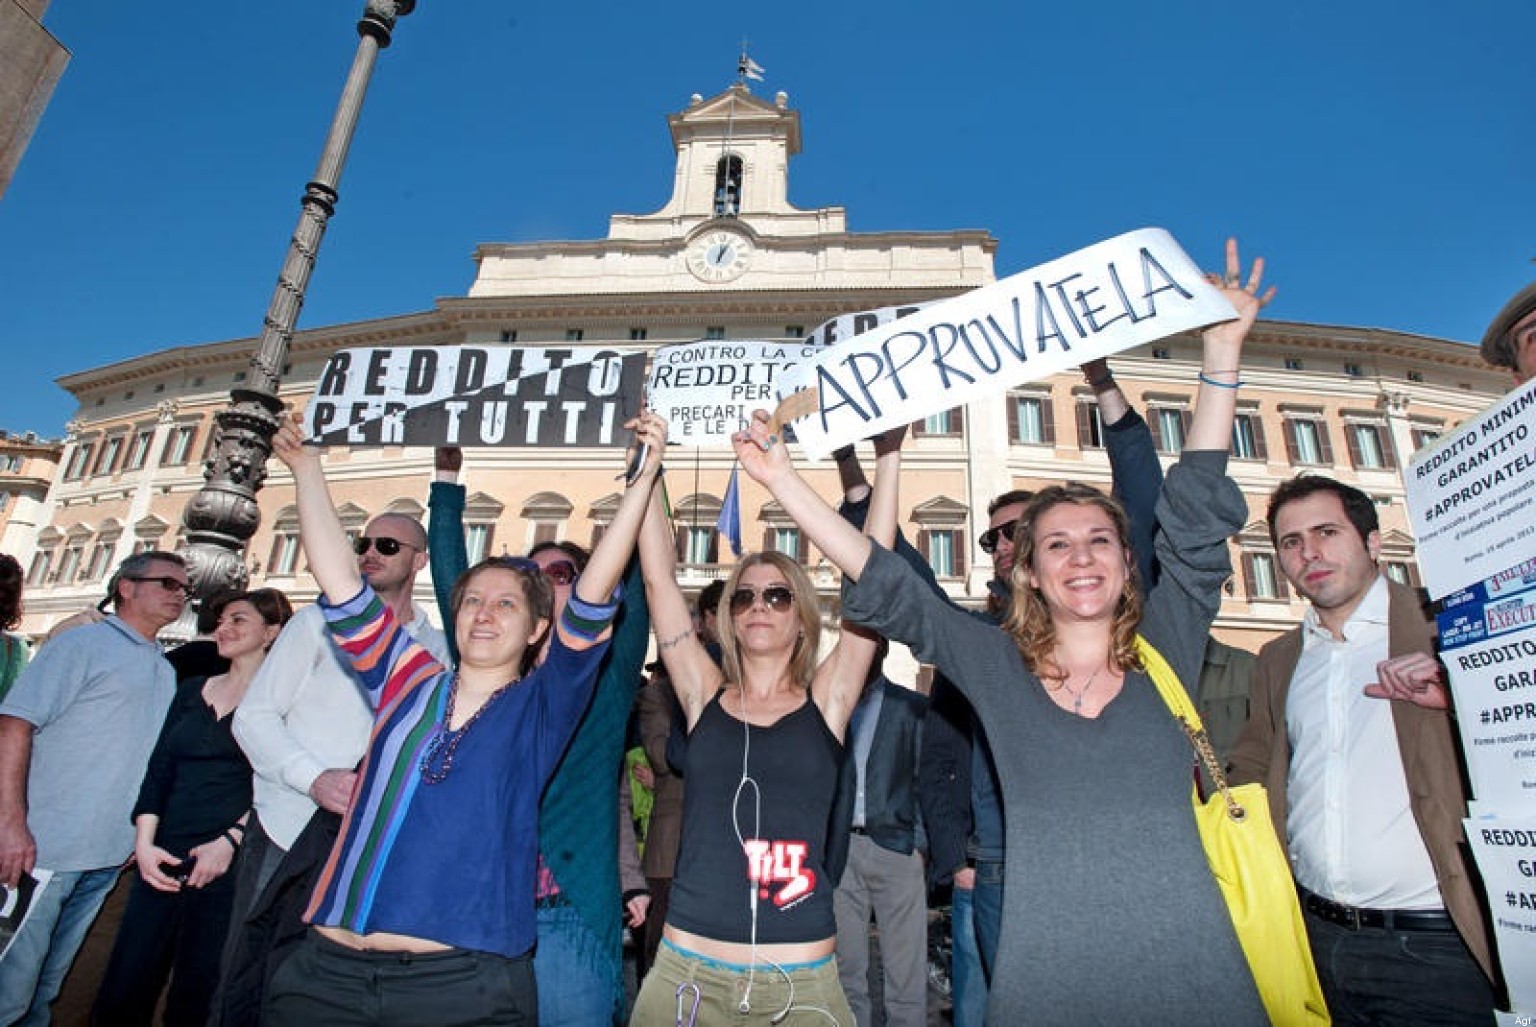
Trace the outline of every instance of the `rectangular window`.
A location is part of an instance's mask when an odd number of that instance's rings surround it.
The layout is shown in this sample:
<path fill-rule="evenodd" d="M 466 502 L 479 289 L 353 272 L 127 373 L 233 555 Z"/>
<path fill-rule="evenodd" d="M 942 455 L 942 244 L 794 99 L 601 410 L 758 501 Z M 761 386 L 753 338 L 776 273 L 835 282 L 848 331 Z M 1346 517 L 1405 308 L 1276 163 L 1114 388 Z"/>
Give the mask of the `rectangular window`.
<path fill-rule="evenodd" d="M 1396 465 L 1395 454 L 1381 426 L 1366 424 L 1351 424 L 1346 426 L 1346 434 L 1353 466 L 1358 469 L 1394 469 Z"/>
<path fill-rule="evenodd" d="M 576 328 L 565 330 L 565 340 L 568 342 L 575 342 L 584 340 L 584 329 Z"/>
<path fill-rule="evenodd" d="M 764 534 L 763 547 L 765 551 L 774 551 L 785 555 L 798 562 L 803 562 L 806 556 L 803 544 L 803 538 L 797 525 L 771 525 L 766 528 Z"/>
<path fill-rule="evenodd" d="M 27 585 L 40 585 L 45 584 L 53 562 L 53 550 L 44 550 L 35 554 L 29 569 L 27 580 Z"/>
<path fill-rule="evenodd" d="M 78 444 L 65 474 L 66 481 L 82 478 L 89 465 L 95 448 L 94 440 Z"/>
<path fill-rule="evenodd" d="M 489 552 L 493 529 L 493 525 L 488 523 L 476 523 L 465 525 L 465 536 L 468 566 L 472 566 L 485 558 Z"/>
<path fill-rule="evenodd" d="M 167 440 L 160 466 L 173 466 L 186 464 L 197 429 L 196 424 L 182 424 L 175 427 Z"/>
<path fill-rule="evenodd" d="M 713 523 L 707 525 L 692 526 L 681 529 L 680 537 L 681 545 L 681 561 L 686 564 L 712 564 L 716 562 L 717 544 L 717 533 Z"/>
<path fill-rule="evenodd" d="M 1344 363 L 1344 372 L 1347 376 L 1356 377 L 1364 377 L 1364 371 L 1361 365 L 1351 362 Z"/>
<path fill-rule="evenodd" d="M 1104 432 L 1100 410 L 1096 401 L 1088 400 L 1080 400 L 1076 406 L 1076 416 L 1079 447 L 1085 449 L 1091 448 L 1100 449 L 1104 448 Z"/>
<path fill-rule="evenodd" d="M 1036 395 L 1011 395 L 1008 399 L 1009 432 L 1012 442 L 1020 444 L 1054 444 L 1054 427 L 1051 401 L 1049 397 Z"/>
<path fill-rule="evenodd" d="M 1293 357 L 1286 357 L 1284 363 L 1285 369 L 1293 371 L 1300 371 L 1304 369 L 1303 361 L 1299 358 Z"/>
<path fill-rule="evenodd" d="M 299 546 L 297 534 L 279 532 L 275 535 L 271 556 L 268 562 L 269 575 L 293 575 L 296 569 Z"/>
<path fill-rule="evenodd" d="M 1188 412 L 1180 408 L 1156 407 L 1150 409 L 1149 426 L 1158 452 L 1172 455 L 1176 455 L 1182 452 Z"/>
<path fill-rule="evenodd" d="M 108 437 L 104 442 L 93 474 L 100 475 L 111 474 L 116 468 L 117 460 L 122 448 L 124 437 L 120 435 L 114 435 Z"/>
<path fill-rule="evenodd" d="M 59 584 L 66 585 L 73 583 L 80 569 L 82 550 L 81 546 L 70 546 L 65 549 L 59 565 L 58 580 Z"/>
<path fill-rule="evenodd" d="M 803 338 L 805 333 L 804 325 L 788 325 L 785 329 L 785 336 L 791 338 Z"/>
<path fill-rule="evenodd" d="M 518 340 L 518 331 L 514 329 L 509 330 L 502 330 L 500 333 L 500 342 L 505 343 L 516 343 Z"/>
<path fill-rule="evenodd" d="M 153 429 L 143 429 L 135 434 L 124 469 L 130 471 L 142 469 L 144 467 L 153 437 Z"/>
<path fill-rule="evenodd" d="M 1396 583 L 1416 588 L 1421 585 L 1417 572 L 1416 565 L 1410 562 L 1389 560 L 1384 562 L 1384 571 L 1389 578 Z"/>
<path fill-rule="evenodd" d="M 1260 460 L 1265 459 L 1266 455 L 1262 425 L 1256 413 L 1237 413 L 1234 418 L 1231 454 L 1234 458 Z"/>
<path fill-rule="evenodd" d="M 724 340 L 726 337 L 726 330 L 724 326 L 708 326 L 705 331 L 705 340 Z"/>
<path fill-rule="evenodd" d="M 941 578 L 955 578 L 963 575 L 963 540 L 959 529 L 925 529 L 919 532 L 918 544 L 935 575 Z"/>
<path fill-rule="evenodd" d="M 1246 592 L 1250 599 L 1285 600 L 1288 596 L 1285 580 L 1277 571 L 1274 554 L 1265 552 L 1243 553 L 1242 561 Z"/>
<path fill-rule="evenodd" d="M 1332 463 L 1332 453 L 1325 424 L 1319 419 L 1310 417 L 1288 417 L 1285 421 L 1288 458 L 1293 465 L 1324 465 Z"/>
<path fill-rule="evenodd" d="M 104 579 L 112 558 L 115 545 L 110 542 L 99 542 L 94 547 L 84 575 L 82 581 L 99 581 Z"/>
<path fill-rule="evenodd" d="M 963 415 L 960 408 L 952 408 L 925 418 L 914 426 L 914 435 L 923 436 L 958 436 L 962 434 Z"/>
<path fill-rule="evenodd" d="M 632 341 L 645 341 L 648 336 L 648 330 L 644 327 L 631 327 L 629 330 L 629 339 Z"/>
<path fill-rule="evenodd" d="M 1426 428 L 1415 426 L 1410 429 L 1416 452 L 1439 440 L 1442 434 L 1440 430 L 1433 428 Z"/>

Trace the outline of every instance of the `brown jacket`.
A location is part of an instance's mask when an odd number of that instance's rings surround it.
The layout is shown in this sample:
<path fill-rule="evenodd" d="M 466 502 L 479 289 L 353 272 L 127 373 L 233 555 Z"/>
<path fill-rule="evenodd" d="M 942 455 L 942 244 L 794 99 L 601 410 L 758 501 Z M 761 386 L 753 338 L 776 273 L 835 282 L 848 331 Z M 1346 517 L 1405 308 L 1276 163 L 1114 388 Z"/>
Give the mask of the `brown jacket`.
<path fill-rule="evenodd" d="M 666 758 L 667 742 L 673 727 L 677 703 L 668 680 L 659 675 L 639 690 L 637 701 L 639 730 L 648 761 L 655 775 L 652 809 L 642 861 L 646 878 L 672 878 L 680 842 L 684 784 L 683 778 L 674 773 Z"/>
<path fill-rule="evenodd" d="M 1428 850 L 1445 905 L 1473 956 L 1491 980 L 1496 980 L 1481 890 L 1466 853 L 1462 821 L 1466 812 L 1466 791 L 1454 726 L 1446 713 L 1401 701 L 1392 703 L 1393 718 L 1414 817 Z M 1251 697 L 1250 718 L 1232 754 L 1229 776 L 1233 783 L 1260 782 L 1267 788 L 1274 823 L 1287 850 L 1287 790 L 1290 756 L 1285 716 L 1289 685 L 1303 648 L 1300 626 L 1268 644 L 1259 653 Z M 1435 653 L 1435 629 L 1414 590 L 1389 581 L 1389 655 L 1394 657 L 1417 651 Z"/>

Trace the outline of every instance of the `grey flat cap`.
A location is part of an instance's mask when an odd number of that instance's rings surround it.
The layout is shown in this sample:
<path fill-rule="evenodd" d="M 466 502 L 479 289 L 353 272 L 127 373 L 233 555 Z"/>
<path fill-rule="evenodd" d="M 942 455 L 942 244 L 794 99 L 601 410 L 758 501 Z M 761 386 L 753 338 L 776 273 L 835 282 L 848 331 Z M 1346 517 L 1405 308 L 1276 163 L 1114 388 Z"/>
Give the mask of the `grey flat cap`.
<path fill-rule="evenodd" d="M 1532 283 L 1514 296 L 1499 312 L 1492 321 L 1481 342 L 1480 349 L 1483 359 L 1492 365 L 1514 369 L 1515 357 L 1511 332 L 1515 325 L 1536 308 L 1536 283 Z"/>

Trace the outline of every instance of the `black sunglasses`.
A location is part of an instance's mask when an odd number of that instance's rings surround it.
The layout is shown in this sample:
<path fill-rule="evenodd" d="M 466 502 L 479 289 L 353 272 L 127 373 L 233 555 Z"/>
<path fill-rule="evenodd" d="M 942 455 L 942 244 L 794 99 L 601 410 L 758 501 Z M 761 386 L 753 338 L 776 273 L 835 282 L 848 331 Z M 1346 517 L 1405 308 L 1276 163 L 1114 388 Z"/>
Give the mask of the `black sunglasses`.
<path fill-rule="evenodd" d="M 732 615 L 738 615 L 751 609 L 760 594 L 766 607 L 775 612 L 785 612 L 793 606 L 795 599 L 794 592 L 786 585 L 776 584 L 764 587 L 761 591 L 749 586 L 740 586 L 731 594 L 729 608 Z"/>
<path fill-rule="evenodd" d="M 411 543 L 388 537 L 380 537 L 358 536 L 353 542 L 354 552 L 359 556 L 366 555 L 371 545 L 381 556 L 390 557 L 398 554 L 403 546 L 415 549 L 421 549 Z"/>
<path fill-rule="evenodd" d="M 989 528 L 980 535 L 978 540 L 980 549 L 985 553 L 990 555 L 994 553 L 1001 538 L 1005 535 L 1011 539 L 1018 523 L 1018 519 L 993 527 Z"/>
<path fill-rule="evenodd" d="M 138 582 L 151 582 L 159 584 L 166 592 L 180 591 L 184 599 L 192 596 L 194 590 L 191 585 L 176 578 L 168 576 L 161 576 L 128 577 L 127 580 Z"/>

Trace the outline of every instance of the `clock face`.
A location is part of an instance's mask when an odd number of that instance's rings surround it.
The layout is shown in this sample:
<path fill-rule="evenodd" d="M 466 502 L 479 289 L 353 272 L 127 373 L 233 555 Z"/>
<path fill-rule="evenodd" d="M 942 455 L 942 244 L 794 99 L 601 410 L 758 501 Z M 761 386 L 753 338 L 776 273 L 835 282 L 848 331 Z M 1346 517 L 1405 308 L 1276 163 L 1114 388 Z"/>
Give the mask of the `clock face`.
<path fill-rule="evenodd" d="M 686 260 L 689 270 L 702 281 L 712 283 L 729 281 L 738 277 L 748 269 L 753 248 L 747 238 L 735 232 L 720 229 L 708 232 L 694 241 L 687 251 Z"/>

